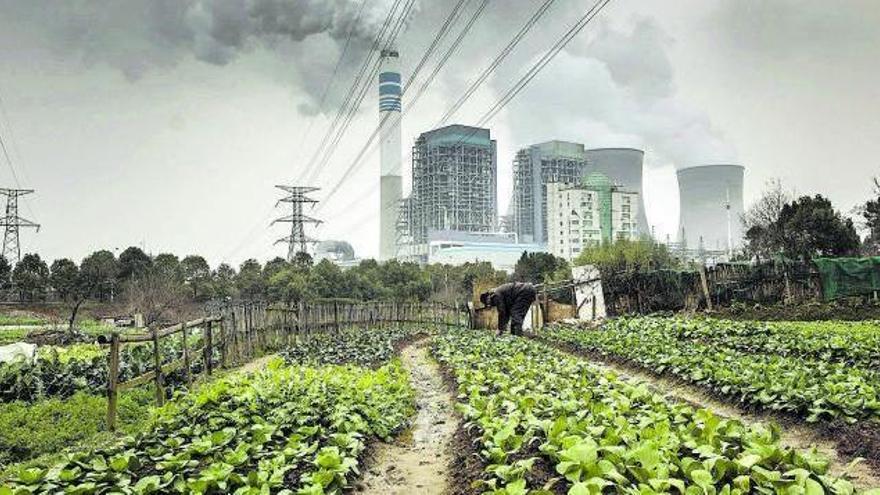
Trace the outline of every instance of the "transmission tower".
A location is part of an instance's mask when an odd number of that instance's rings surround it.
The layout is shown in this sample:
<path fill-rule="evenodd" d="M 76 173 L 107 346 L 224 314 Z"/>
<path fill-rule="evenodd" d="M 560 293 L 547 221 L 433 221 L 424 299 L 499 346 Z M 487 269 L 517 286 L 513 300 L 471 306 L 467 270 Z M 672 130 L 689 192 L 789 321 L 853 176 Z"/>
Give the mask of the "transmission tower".
<path fill-rule="evenodd" d="M 19 216 L 18 211 L 18 197 L 35 192 L 30 189 L 20 189 L 0 188 L 0 195 L 6 195 L 7 201 L 5 215 L 0 220 L 0 226 L 5 227 L 2 256 L 11 263 L 17 263 L 20 259 L 20 246 L 19 229 L 22 227 L 34 228 L 39 232 L 40 225 Z"/>
<path fill-rule="evenodd" d="M 275 244 L 288 243 L 288 261 L 292 261 L 298 252 L 307 252 L 307 245 L 316 242 L 305 235 L 305 224 L 319 224 L 323 222 L 303 214 L 304 204 L 316 204 L 318 202 L 306 195 L 320 189 L 315 187 L 276 185 L 278 189 L 285 191 L 288 195 L 279 200 L 278 203 L 289 203 L 291 207 L 291 214 L 277 219 L 271 223 L 291 223 L 290 235 L 277 240 Z"/>

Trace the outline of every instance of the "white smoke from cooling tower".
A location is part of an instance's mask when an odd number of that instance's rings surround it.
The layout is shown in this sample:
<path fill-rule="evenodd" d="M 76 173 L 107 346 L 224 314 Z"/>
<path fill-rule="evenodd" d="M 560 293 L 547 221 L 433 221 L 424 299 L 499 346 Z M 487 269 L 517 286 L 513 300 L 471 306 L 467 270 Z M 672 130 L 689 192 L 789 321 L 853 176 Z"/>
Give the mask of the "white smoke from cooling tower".
<path fill-rule="evenodd" d="M 399 56 L 396 50 L 391 49 L 382 51 L 382 64 L 379 76 L 379 103 L 381 128 L 380 163 L 380 237 L 379 256 L 380 260 L 393 259 L 396 254 L 396 244 L 397 224 L 402 191 L 401 166 L 402 162 L 401 131 L 400 123 L 402 82 L 399 70 Z"/>

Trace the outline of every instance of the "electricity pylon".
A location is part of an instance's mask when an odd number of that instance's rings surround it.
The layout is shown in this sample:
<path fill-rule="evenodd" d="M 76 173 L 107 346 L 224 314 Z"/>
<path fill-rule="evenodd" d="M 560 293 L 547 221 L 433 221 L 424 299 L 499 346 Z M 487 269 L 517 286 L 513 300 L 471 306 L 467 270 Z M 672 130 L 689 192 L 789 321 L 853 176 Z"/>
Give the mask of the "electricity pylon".
<path fill-rule="evenodd" d="M 13 264 L 20 261 L 20 244 L 19 231 L 20 227 L 34 228 L 39 232 L 40 225 L 19 216 L 18 211 L 18 197 L 35 192 L 31 189 L 20 189 L 0 188 L 0 195 L 6 195 L 7 201 L 5 215 L 0 220 L 0 226 L 5 227 L 2 256 L 9 262 Z"/>
<path fill-rule="evenodd" d="M 306 195 L 320 189 L 316 187 L 276 185 L 278 189 L 285 191 L 288 195 L 278 201 L 278 203 L 291 203 L 291 214 L 274 220 L 271 224 L 280 223 L 291 223 L 290 235 L 276 240 L 275 244 L 282 243 L 288 243 L 288 261 L 293 261 L 298 252 L 307 252 L 307 244 L 318 242 L 306 236 L 305 231 L 305 224 L 319 224 L 323 222 L 303 214 L 303 205 L 318 203 Z"/>

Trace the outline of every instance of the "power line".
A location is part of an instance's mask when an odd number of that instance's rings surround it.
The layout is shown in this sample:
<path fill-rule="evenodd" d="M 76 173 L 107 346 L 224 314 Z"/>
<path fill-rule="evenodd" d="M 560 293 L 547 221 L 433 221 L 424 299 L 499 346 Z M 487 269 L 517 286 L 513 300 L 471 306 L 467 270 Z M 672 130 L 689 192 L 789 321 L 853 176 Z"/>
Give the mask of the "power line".
<path fill-rule="evenodd" d="M 306 167 L 299 176 L 298 183 L 302 183 L 305 176 L 317 163 L 317 159 L 325 149 L 331 136 L 336 135 L 331 146 L 335 147 L 335 145 L 344 133 L 353 116 L 363 99 L 368 84 L 365 82 L 372 79 L 375 72 L 378 68 L 379 58 L 371 65 L 375 54 L 382 43 L 385 33 L 391 29 L 386 45 L 387 46 L 394 41 L 405 23 L 406 19 L 416 0 L 408 0 L 401 11 L 400 18 L 391 26 L 402 0 L 395 0 L 386 17 L 380 30 L 376 36 L 370 50 L 365 57 L 360 70 L 351 85 L 347 94 L 338 110 L 335 118 L 325 133 L 321 143 L 315 151 Z M 271 209 L 264 217 L 263 221 L 256 223 L 247 236 L 231 251 L 222 258 L 224 262 L 247 246 L 253 244 L 257 238 L 253 235 L 260 226 L 271 217 Z M 371 74 L 368 79 L 363 79 L 369 68 Z M 357 93 L 357 102 L 352 101 Z M 343 127 L 339 127 L 340 121 L 344 122 Z M 332 154 L 332 149 L 326 152 Z"/>
<path fill-rule="evenodd" d="M 449 120 L 466 101 L 470 98 L 489 76 L 503 61 L 513 50 L 537 22 L 549 9 L 555 0 L 545 0 L 545 1 L 513 38 L 495 58 L 483 71 L 480 75 L 468 88 L 451 107 L 447 110 L 434 127 L 438 127 Z"/>
<path fill-rule="evenodd" d="M 407 105 L 402 115 L 396 115 L 397 120 L 391 127 L 398 125 L 401 119 L 410 111 L 434 80 L 439 72 L 446 64 L 451 56 L 458 48 L 465 37 L 470 31 L 476 21 L 482 14 L 488 4 L 489 0 L 483 0 L 459 34 L 443 55 L 432 72 L 420 87 L 415 96 Z M 344 182 L 361 162 L 382 131 L 387 120 L 391 118 L 390 113 L 384 116 L 378 125 L 344 173 L 336 182 L 325 197 L 319 208 L 338 191 Z M 407 89 L 403 90 L 401 97 L 405 95 Z"/>
<path fill-rule="evenodd" d="M 330 90 L 341 67 L 349 48 L 355 30 L 361 18 L 366 5 L 370 0 L 362 0 L 356 17 L 353 22 L 348 32 L 345 43 L 327 83 L 321 95 L 318 106 L 318 114 L 323 113 L 326 100 Z M 312 118 L 306 130 L 303 134 L 299 144 L 300 156 L 302 155 L 302 150 L 304 149 L 305 143 L 313 128 L 317 118 Z"/>
<path fill-rule="evenodd" d="M 576 37 L 611 0 L 599 0 L 579 19 L 577 23 L 564 34 L 529 70 L 521 79 L 508 90 L 478 122 L 476 127 L 480 127 L 489 121 L 527 86 L 561 50 L 565 48 L 570 41 Z"/>
<path fill-rule="evenodd" d="M 474 130 L 464 136 L 456 143 L 452 147 L 458 146 L 474 135 L 478 128 L 485 125 L 533 80 L 536 75 L 578 34 L 589 24 L 592 20 L 612 0 L 598 0 L 577 22 L 556 41 L 532 67 L 512 86 L 506 92 L 479 120 Z M 542 5 L 536 13 L 543 15 L 544 5 Z M 331 192 L 339 189 L 339 183 Z M 518 33 L 513 39 L 521 38 Z M 498 64 L 489 64 L 497 68 Z M 516 41 L 513 46 L 520 42 Z M 504 55 L 501 59 L 508 56 Z M 359 155 L 358 159 L 363 158 Z"/>
<path fill-rule="evenodd" d="M 327 164 L 332 156 L 338 148 L 338 145 L 356 115 L 363 100 L 367 92 L 371 86 L 365 83 L 361 88 L 357 96 L 356 102 L 350 105 L 346 116 L 329 146 L 325 147 L 323 156 L 319 162 L 319 166 L 312 169 L 312 174 L 307 178 L 306 182 L 310 182 L 314 181 L 319 173 Z M 409 0 L 404 7 L 396 25 L 384 44 L 383 51 L 388 49 L 392 46 L 400 32 L 411 10 L 415 3 L 415 0 Z M 381 62 L 381 51 L 380 56 L 376 58 L 370 71 L 370 76 L 364 81 L 372 81 L 378 72 Z"/>
<path fill-rule="evenodd" d="M 363 77 L 370 65 L 373 58 L 386 32 L 390 26 L 399 5 L 402 0 L 395 0 L 390 9 L 383 23 L 372 44 L 370 49 L 367 53 L 361 66 L 331 124 L 326 131 L 320 142 L 299 178 L 302 179 L 316 164 L 319 156 L 323 153 L 329 140 L 337 130 L 340 121 L 347 112 L 353 97 L 360 87 L 364 80 Z M 300 179 L 296 182 L 303 182 Z"/>

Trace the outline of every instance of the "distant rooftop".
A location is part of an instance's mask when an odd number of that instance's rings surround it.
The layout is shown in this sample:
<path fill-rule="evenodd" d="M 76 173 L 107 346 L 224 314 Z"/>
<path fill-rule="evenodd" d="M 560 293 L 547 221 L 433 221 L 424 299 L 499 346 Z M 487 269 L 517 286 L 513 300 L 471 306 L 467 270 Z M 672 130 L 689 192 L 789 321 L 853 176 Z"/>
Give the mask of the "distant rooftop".
<path fill-rule="evenodd" d="M 459 142 L 466 144 L 490 146 L 491 142 L 490 130 L 485 128 L 480 128 L 458 124 L 453 124 L 426 132 L 419 136 L 427 140 L 429 145 L 450 144 L 458 144 Z"/>
<path fill-rule="evenodd" d="M 582 158 L 585 150 L 584 144 L 557 140 L 552 140 L 550 141 L 535 144 L 529 147 L 531 148 L 535 148 L 546 154 L 578 158 Z"/>

